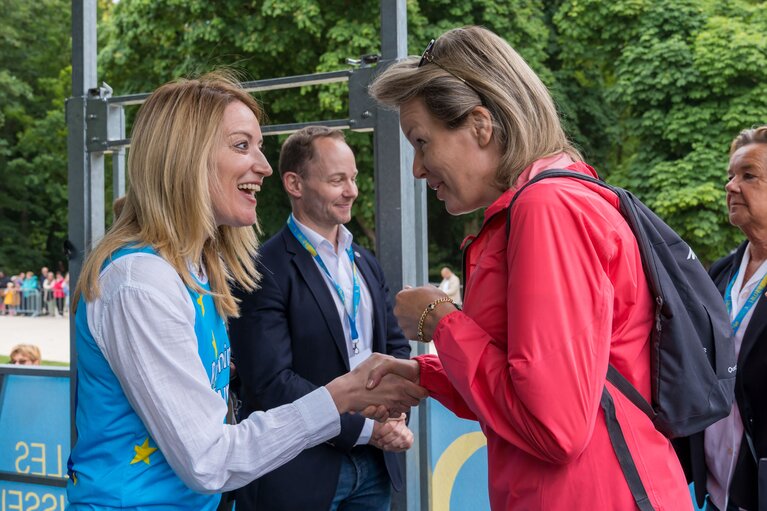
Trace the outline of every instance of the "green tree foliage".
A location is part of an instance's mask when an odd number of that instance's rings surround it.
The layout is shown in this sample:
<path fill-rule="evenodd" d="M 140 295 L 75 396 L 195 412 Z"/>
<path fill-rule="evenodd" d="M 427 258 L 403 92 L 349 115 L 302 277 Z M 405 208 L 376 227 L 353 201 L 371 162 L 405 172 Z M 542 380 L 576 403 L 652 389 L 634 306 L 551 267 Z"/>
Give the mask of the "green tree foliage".
<path fill-rule="evenodd" d="M 729 141 L 743 128 L 767 122 L 765 75 L 767 71 L 767 10 L 762 0 L 517 0 L 407 0 L 410 54 L 419 54 L 428 41 L 449 28 L 469 24 L 483 24 L 508 40 L 540 75 L 553 92 L 568 132 L 587 158 L 609 181 L 632 189 L 686 238 L 705 262 L 721 256 L 741 238 L 739 232 L 727 224 L 723 193 Z M 172 78 L 194 75 L 222 66 L 238 69 L 243 81 L 346 69 L 346 59 L 380 52 L 379 3 L 373 0 L 263 0 L 210 2 L 201 0 L 102 0 L 99 33 L 99 79 L 111 84 L 117 95 L 149 91 Z M 69 95 L 68 3 L 56 0 L 31 3 L 18 0 L 0 0 L 5 15 L 0 21 L 0 176 L 4 192 L 0 207 L 0 266 L 37 266 L 56 262 L 66 230 L 66 162 L 63 99 Z M 347 85 L 332 84 L 260 94 L 270 123 L 346 118 L 348 111 Z M 482 221 L 481 212 L 452 218 L 429 191 L 430 266 L 433 280 L 442 264 L 460 268 L 459 243 L 465 235 L 477 231 Z M 360 195 L 351 227 L 357 238 L 372 247 L 375 233 L 372 135 L 352 132 L 348 137 L 358 157 Z M 277 176 L 268 179 L 259 199 L 259 213 L 265 237 L 282 226 L 289 208 Z M 281 137 L 267 137 L 267 156 L 276 168 Z"/>
<path fill-rule="evenodd" d="M 572 76 L 602 104 L 597 124 L 606 142 L 596 157 L 610 181 L 632 189 L 686 239 L 705 262 L 723 256 L 742 237 L 726 220 L 724 186 L 727 168 L 729 143 L 741 129 L 767 122 L 767 37 L 767 17 L 764 2 L 679 0 L 621 0 L 610 2 L 591 0 L 571 0 L 562 3 L 553 19 L 561 42 L 559 56 L 561 64 L 560 77 Z M 572 99 L 574 111 L 581 111 Z"/>
<path fill-rule="evenodd" d="M 62 245 L 66 235 L 67 204 L 66 185 L 67 180 L 66 129 L 63 110 L 65 98 L 70 95 L 70 30 L 68 15 L 70 4 L 63 0 L 42 0 L 35 2 L 16 0 L 0 0 L 0 76 L 0 238 L 0 271 L 38 270 L 42 265 L 55 266 L 64 259 Z"/>
<path fill-rule="evenodd" d="M 174 77 L 198 73 L 221 65 L 232 66 L 241 71 L 244 79 L 258 79 L 344 69 L 346 59 L 380 52 L 380 17 L 378 1 L 327 1 L 303 0 L 250 2 L 158 1 L 122 0 L 115 8 L 104 28 L 107 37 L 100 55 L 101 75 L 119 93 L 147 91 Z M 482 24 L 493 29 L 517 46 L 544 77 L 552 78 L 544 64 L 549 31 L 545 24 L 541 2 L 523 1 L 507 3 L 487 0 L 458 2 L 457 1 L 408 2 L 409 44 L 412 53 L 419 52 L 429 40 L 451 27 L 469 24 Z M 292 122 L 346 117 L 348 112 L 347 86 L 342 83 L 292 91 L 269 92 L 261 96 L 271 123 Z M 360 195 L 355 207 L 352 229 L 365 245 L 373 246 L 375 233 L 372 137 L 368 134 L 351 134 L 349 138 L 357 154 Z M 467 220 L 451 218 L 433 198 L 430 207 L 430 233 L 434 248 L 432 262 L 435 268 L 445 264 L 460 267 L 459 243 L 467 232 Z M 260 196 L 259 213 L 265 236 L 275 232 L 284 222 L 288 209 L 278 178 L 270 178 Z M 276 166 L 280 138 L 266 141 L 270 161 Z M 470 230 L 475 230 L 482 218 L 477 213 L 469 219 Z"/>

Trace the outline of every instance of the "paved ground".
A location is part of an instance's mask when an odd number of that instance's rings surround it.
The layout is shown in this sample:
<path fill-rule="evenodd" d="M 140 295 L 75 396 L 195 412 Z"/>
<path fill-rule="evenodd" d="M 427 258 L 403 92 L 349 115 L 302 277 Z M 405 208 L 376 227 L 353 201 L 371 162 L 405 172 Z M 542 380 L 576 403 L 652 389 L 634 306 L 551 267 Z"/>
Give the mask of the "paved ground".
<path fill-rule="evenodd" d="M 67 318 L 59 317 L 53 318 L 45 316 L 39 317 L 5 316 L 0 316 L 0 354 L 8 356 L 14 345 L 21 343 L 35 344 L 39 346 L 44 360 L 64 362 L 69 362 L 70 358 L 69 345 L 69 322 Z"/>

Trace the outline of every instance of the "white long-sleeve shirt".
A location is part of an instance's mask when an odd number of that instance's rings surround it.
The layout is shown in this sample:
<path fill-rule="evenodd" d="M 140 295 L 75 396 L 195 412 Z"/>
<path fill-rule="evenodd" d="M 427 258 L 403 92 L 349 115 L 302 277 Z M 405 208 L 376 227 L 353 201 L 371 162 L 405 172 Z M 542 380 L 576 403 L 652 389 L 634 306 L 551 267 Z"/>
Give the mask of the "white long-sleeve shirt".
<path fill-rule="evenodd" d="M 121 257 L 107 267 L 100 277 L 100 297 L 87 304 L 88 324 L 97 344 L 117 377 L 128 400 L 145 425 L 172 468 L 185 484 L 196 491 L 213 493 L 235 489 L 287 462 L 305 449 L 319 444 L 340 434 L 340 419 L 335 405 L 327 389 L 321 387 L 293 403 L 264 412 L 255 412 L 236 426 L 223 424 L 228 406 L 212 388 L 198 354 L 197 339 L 194 331 L 195 311 L 189 293 L 173 267 L 160 257 L 142 252 Z"/>

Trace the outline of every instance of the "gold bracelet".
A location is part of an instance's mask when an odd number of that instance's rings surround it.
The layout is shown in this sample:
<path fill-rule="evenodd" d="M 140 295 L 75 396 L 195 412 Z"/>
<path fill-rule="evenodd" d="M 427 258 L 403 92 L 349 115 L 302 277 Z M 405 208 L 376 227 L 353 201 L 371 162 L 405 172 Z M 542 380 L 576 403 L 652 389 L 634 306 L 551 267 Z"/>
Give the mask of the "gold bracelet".
<path fill-rule="evenodd" d="M 420 342 L 431 342 L 431 339 L 427 340 L 424 339 L 424 334 L 423 329 L 426 318 L 430 312 L 434 310 L 439 304 L 448 302 L 454 305 L 456 305 L 450 297 L 446 296 L 435 300 L 428 304 L 424 310 L 418 322 L 417 339 Z"/>

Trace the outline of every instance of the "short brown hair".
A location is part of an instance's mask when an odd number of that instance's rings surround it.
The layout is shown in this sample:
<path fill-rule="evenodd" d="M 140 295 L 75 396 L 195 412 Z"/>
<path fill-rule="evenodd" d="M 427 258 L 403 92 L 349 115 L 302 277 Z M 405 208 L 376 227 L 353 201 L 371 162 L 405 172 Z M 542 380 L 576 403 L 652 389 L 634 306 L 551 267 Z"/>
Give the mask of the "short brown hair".
<path fill-rule="evenodd" d="M 767 144 L 767 125 L 763 125 L 755 128 L 747 129 L 742 130 L 735 138 L 732 142 L 730 148 L 730 156 L 739 149 L 753 143 L 758 143 Z"/>
<path fill-rule="evenodd" d="M 281 148 L 278 166 L 278 170 L 281 177 L 287 172 L 293 172 L 304 178 L 306 174 L 306 166 L 315 156 L 315 151 L 313 143 L 315 139 L 326 137 L 340 140 L 345 142 L 345 138 L 344 134 L 341 130 L 329 128 L 324 126 L 308 126 L 292 134 L 286 139 Z"/>

